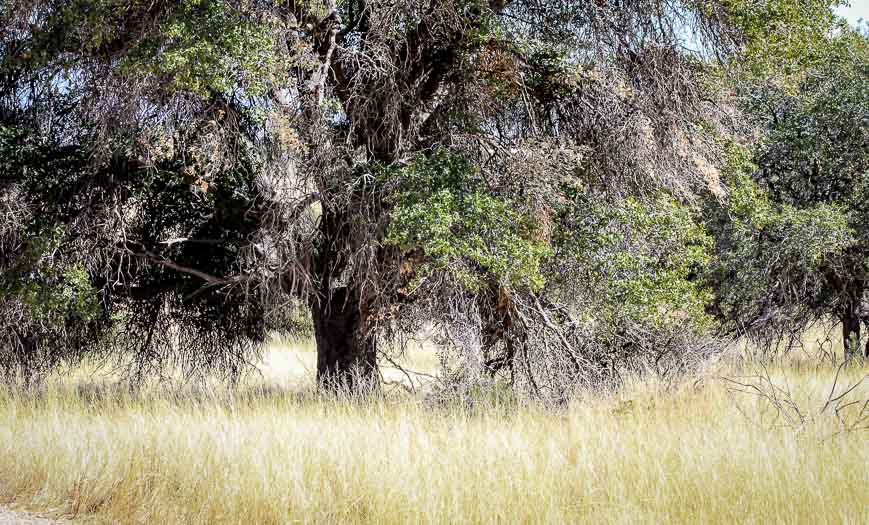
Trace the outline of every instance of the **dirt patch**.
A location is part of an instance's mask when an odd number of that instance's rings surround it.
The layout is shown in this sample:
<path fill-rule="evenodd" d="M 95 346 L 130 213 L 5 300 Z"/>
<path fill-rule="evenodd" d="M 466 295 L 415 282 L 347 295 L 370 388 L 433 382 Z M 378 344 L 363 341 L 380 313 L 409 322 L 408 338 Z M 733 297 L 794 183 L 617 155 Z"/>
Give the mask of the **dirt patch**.
<path fill-rule="evenodd" d="M 54 525 L 69 524 L 70 522 L 66 520 L 61 520 L 45 517 L 37 513 L 33 513 L 15 510 L 6 507 L 0 506 L 0 525 Z"/>

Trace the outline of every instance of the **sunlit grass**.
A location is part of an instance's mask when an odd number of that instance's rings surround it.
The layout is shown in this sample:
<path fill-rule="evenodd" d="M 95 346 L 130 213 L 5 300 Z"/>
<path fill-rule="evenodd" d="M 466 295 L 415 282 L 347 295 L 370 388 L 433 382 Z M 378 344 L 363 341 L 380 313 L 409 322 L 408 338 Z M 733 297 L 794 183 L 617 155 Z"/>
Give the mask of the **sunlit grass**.
<path fill-rule="evenodd" d="M 28 508 L 51 509 L 89 521 L 113 523 L 283 523 L 299 521 L 336 523 L 579 522 L 734 522 L 869 523 L 869 448 L 866 429 L 845 432 L 832 411 L 821 412 L 837 369 L 778 364 L 765 371 L 727 360 L 700 377 L 669 386 L 634 378 L 618 393 L 590 395 L 559 411 L 531 406 L 436 405 L 396 388 L 380 399 L 357 401 L 316 396 L 309 385 L 316 359 L 310 348 L 299 350 L 277 346 L 266 351 L 262 375 L 249 376 L 235 393 L 218 386 L 160 387 L 132 394 L 92 375 L 53 380 L 40 395 L 0 391 L 0 500 Z M 786 385 L 807 419 L 802 425 L 784 425 L 765 399 L 730 391 L 721 376 L 738 377 L 765 373 L 778 385 Z M 436 362 L 428 351 L 406 356 L 403 365 L 428 372 Z M 855 365 L 840 372 L 840 388 L 862 378 L 867 369 Z M 848 399 L 869 399 L 869 385 L 863 384 Z M 854 405 L 842 417 L 855 417 Z"/>

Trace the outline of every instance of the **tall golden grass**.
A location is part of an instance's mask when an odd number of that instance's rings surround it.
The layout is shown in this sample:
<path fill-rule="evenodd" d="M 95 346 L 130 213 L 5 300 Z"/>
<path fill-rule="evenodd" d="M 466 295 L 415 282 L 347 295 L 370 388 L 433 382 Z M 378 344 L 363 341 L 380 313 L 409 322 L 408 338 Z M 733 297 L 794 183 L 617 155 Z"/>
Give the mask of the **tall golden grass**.
<path fill-rule="evenodd" d="M 793 402 L 806 417 L 802 425 L 787 424 L 765 398 L 732 392 L 722 378 L 756 373 L 743 365 L 721 364 L 698 378 L 668 387 L 651 380 L 632 380 L 619 392 L 590 395 L 563 409 L 518 406 L 483 395 L 473 403 L 433 405 L 418 395 L 389 395 L 363 401 L 318 396 L 297 378 L 312 370 L 312 352 L 270 348 L 264 374 L 249 379 L 236 391 L 204 386 L 145 389 L 135 394 L 84 373 L 52 380 L 39 395 L 0 390 L 0 503 L 41 510 L 54 509 L 57 514 L 96 523 L 459 523 L 474 522 L 539 523 L 615 522 L 624 523 L 869 523 L 869 449 L 866 430 L 845 431 L 833 410 L 821 412 L 836 374 L 834 366 L 779 365 L 762 373 L 778 385 L 787 385 Z M 854 366 L 841 371 L 838 390 L 864 376 L 867 369 Z M 863 383 L 847 399 L 869 399 L 869 385 Z M 840 417 L 856 417 L 857 404 L 845 408 Z M 425 355 L 423 366 L 434 365 Z"/>

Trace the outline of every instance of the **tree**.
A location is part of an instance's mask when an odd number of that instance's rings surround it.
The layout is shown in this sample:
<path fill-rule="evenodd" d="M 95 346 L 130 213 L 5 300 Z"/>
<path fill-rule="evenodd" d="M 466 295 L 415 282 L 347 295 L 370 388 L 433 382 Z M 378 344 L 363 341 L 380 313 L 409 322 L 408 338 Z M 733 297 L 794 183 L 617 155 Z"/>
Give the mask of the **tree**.
<path fill-rule="evenodd" d="M 256 2 L 205 0 L 31 2 L 22 0 L 4 6 L 0 116 L 9 163 L 0 192 L 23 207 L 0 237 L 11 240 L 0 261 L 7 293 L 5 309 L 36 320 L 33 296 L 13 283 L 30 282 L 50 294 L 76 283 L 73 305 L 38 325 L 47 330 L 88 330 L 135 349 L 140 368 L 170 355 L 235 367 L 245 355 L 233 349 L 261 336 L 266 327 L 293 328 L 307 307 L 318 346 L 318 380 L 353 388 L 376 382 L 377 347 L 415 332 L 423 323 L 437 323 L 456 342 L 465 316 L 475 318 L 477 344 L 490 368 L 536 352 L 558 351 L 572 380 L 606 374 L 608 359 L 588 350 L 588 339 L 556 284 L 585 267 L 568 256 L 576 236 L 562 234 L 590 198 L 623 203 L 634 212 L 657 199 L 685 201 L 691 194 L 716 187 L 716 146 L 697 131 L 717 123 L 704 92 L 704 53 L 733 54 L 745 41 L 732 2 L 547 2 L 459 0 Z M 15 344 L 49 345 L 32 329 Z M 677 266 L 667 270 L 689 281 L 691 271 Z M 527 384 L 542 390 L 529 364 Z M 179 330 L 174 338 L 154 337 L 161 330 Z M 692 245 L 700 237 L 673 237 Z M 693 30 L 690 52 L 683 40 Z M 636 268 L 658 267 L 649 259 Z"/>
<path fill-rule="evenodd" d="M 725 317 L 755 332 L 775 326 L 797 331 L 810 322 L 830 315 L 842 322 L 845 352 L 858 352 L 861 325 L 869 321 L 869 312 L 865 307 L 869 261 L 866 198 L 869 178 L 869 128 L 865 119 L 869 111 L 869 97 L 866 87 L 869 76 L 869 49 L 866 35 L 840 26 L 832 37 L 825 35 L 814 47 L 819 50 L 793 77 L 770 82 L 755 79 L 742 86 L 747 108 L 763 131 L 761 142 L 752 149 L 732 147 L 732 190 L 725 227 L 721 231 L 719 304 Z"/>

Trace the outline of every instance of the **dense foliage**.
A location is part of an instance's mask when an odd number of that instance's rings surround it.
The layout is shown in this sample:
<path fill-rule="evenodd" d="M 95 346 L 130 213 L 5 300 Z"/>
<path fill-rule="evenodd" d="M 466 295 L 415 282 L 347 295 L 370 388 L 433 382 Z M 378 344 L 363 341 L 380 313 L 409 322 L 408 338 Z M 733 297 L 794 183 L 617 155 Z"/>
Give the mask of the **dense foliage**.
<path fill-rule="evenodd" d="M 869 319 L 864 303 L 869 266 L 867 236 L 867 187 L 869 172 L 869 90 L 869 43 L 866 36 L 846 28 L 834 36 L 822 39 L 823 59 L 811 61 L 793 85 L 751 77 L 741 87 L 748 111 L 760 124 L 764 136 L 751 150 L 732 145 L 729 167 L 732 190 L 727 207 L 728 219 L 720 234 L 720 311 L 725 319 L 754 334 L 767 336 L 768 343 L 784 334 L 799 334 L 808 323 L 832 317 L 842 322 L 844 345 L 854 351 L 860 342 L 860 325 Z"/>

